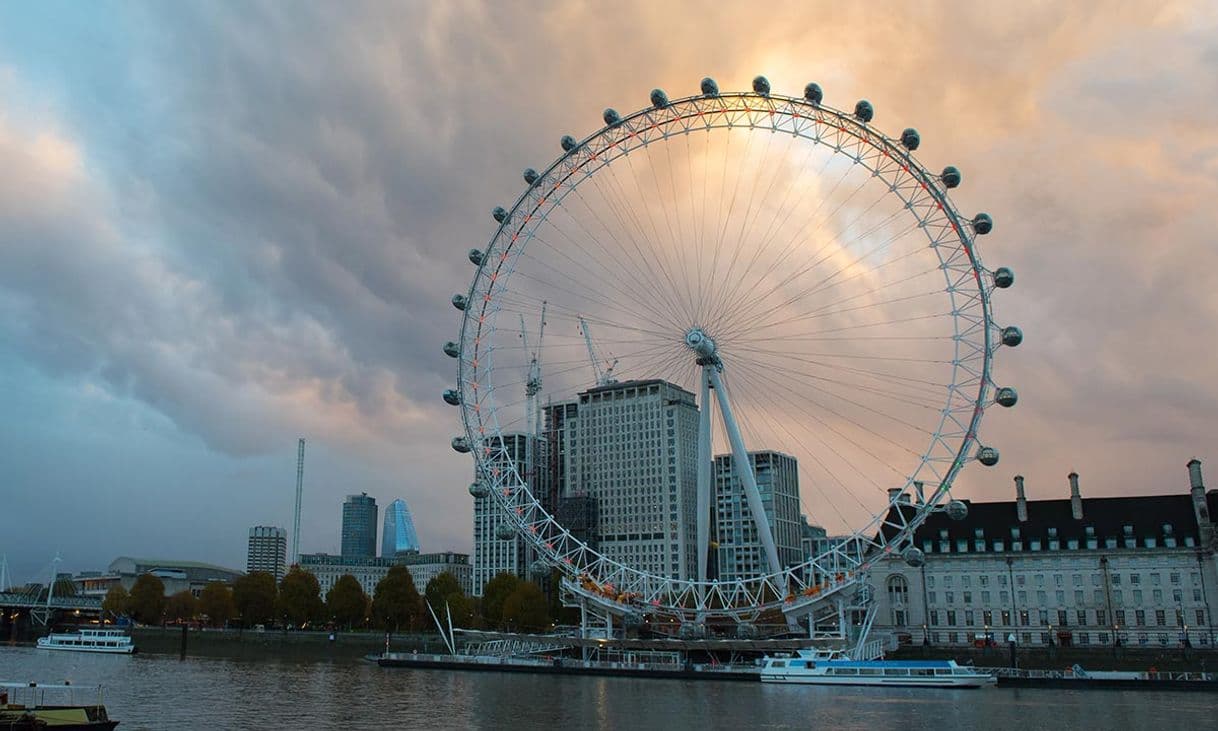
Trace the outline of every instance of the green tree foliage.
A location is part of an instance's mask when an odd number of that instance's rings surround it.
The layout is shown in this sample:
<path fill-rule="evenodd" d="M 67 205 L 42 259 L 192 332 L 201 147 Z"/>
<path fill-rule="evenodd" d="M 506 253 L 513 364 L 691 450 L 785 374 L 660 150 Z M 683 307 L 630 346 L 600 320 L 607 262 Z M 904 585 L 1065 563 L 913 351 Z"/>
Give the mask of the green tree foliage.
<path fill-rule="evenodd" d="M 502 622 L 511 629 L 536 631 L 549 628 L 551 623 L 546 600 L 540 589 L 534 583 L 527 581 L 519 581 L 516 587 L 505 599 L 502 606 Z"/>
<path fill-rule="evenodd" d="M 425 592 L 426 601 L 432 606 L 442 622 L 446 621 L 447 612 L 451 612 L 452 621 L 455 626 L 466 627 L 473 627 L 475 616 L 473 604 L 465 594 L 456 577 L 448 572 L 442 572 L 428 582 Z M 424 611 L 425 618 L 430 616 Z"/>
<path fill-rule="evenodd" d="M 115 583 L 107 592 L 102 604 L 103 612 L 114 618 L 125 615 L 129 612 L 130 600 L 130 595 L 124 587 L 119 583 Z"/>
<path fill-rule="evenodd" d="M 158 578 L 150 574 L 142 574 L 136 580 L 131 590 L 130 595 L 129 611 L 137 621 L 146 624 L 159 624 L 162 620 L 166 606 L 166 601 L 163 582 Z"/>
<path fill-rule="evenodd" d="M 246 627 L 268 622 L 274 617 L 277 597 L 277 589 L 274 576 L 267 572 L 256 571 L 240 577 L 233 584 L 233 600 L 237 611 Z"/>
<path fill-rule="evenodd" d="M 199 597 L 198 608 L 199 613 L 207 616 L 208 625 L 215 627 L 222 627 L 238 613 L 233 598 L 233 594 L 229 587 L 217 580 L 206 584 Z"/>
<path fill-rule="evenodd" d="M 488 581 L 483 591 L 481 611 L 483 619 L 487 626 L 493 628 L 500 626 L 503 620 L 503 609 L 505 600 L 517 587 L 521 582 L 520 578 L 510 573 L 502 572 Z"/>
<path fill-rule="evenodd" d="M 410 573 L 405 566 L 393 566 L 375 588 L 372 606 L 372 617 L 377 626 L 391 631 L 412 630 L 424 613 L 421 600 Z"/>
<path fill-rule="evenodd" d="M 369 600 L 355 576 L 348 574 L 341 575 L 326 595 L 326 610 L 334 622 L 339 625 L 348 628 L 362 624 L 367 614 Z"/>
<path fill-rule="evenodd" d="M 171 621 L 187 621 L 192 619 L 197 613 L 198 602 L 189 590 L 183 590 L 170 596 L 166 602 L 165 617 Z"/>
<path fill-rule="evenodd" d="M 289 571 L 280 584 L 278 597 L 279 615 L 284 617 L 293 625 L 299 626 L 322 619 L 325 613 L 325 607 L 320 594 L 320 587 L 316 576 L 303 570 L 298 566 L 293 566 Z"/>

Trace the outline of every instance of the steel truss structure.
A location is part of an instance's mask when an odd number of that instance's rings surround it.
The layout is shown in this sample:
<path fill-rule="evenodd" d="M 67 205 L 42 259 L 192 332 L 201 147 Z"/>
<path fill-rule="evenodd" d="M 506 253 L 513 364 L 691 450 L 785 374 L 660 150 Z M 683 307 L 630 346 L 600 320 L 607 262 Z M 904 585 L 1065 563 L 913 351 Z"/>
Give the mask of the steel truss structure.
<path fill-rule="evenodd" d="M 994 324 L 989 303 L 994 289 L 1011 283 L 984 267 L 974 241 L 991 227 L 989 216 L 963 217 L 947 196 L 960 178 L 953 168 L 934 174 L 915 159 L 916 133 L 909 129 L 896 140 L 871 127 L 869 105 L 852 113 L 822 104 L 818 87 L 802 98 L 769 93 L 768 83 L 755 83 L 753 92 L 719 93 L 712 83 L 703 94 L 672 100 L 653 92 L 653 105 L 623 117 L 606 109 L 606 126 L 579 142 L 564 137 L 564 153 L 543 171 L 525 171 L 528 186 L 509 209 L 495 211 L 499 227 L 484 250 L 470 254 L 478 269 L 467 294 L 453 298 L 463 315 L 459 343 L 449 343 L 444 351 L 458 360 L 457 390 L 445 393 L 445 400 L 460 406 L 465 435 L 453 441 L 457 450 L 473 452 L 480 491 L 490 494 L 543 561 L 563 571 L 565 589 L 583 603 L 617 615 L 655 614 L 693 623 L 716 617 L 749 623 L 768 610 L 780 609 L 790 617 L 805 617 L 855 591 L 868 569 L 882 557 L 901 550 L 913 562 L 921 556 L 909 543 L 913 532 L 933 510 L 962 511 L 964 504 L 951 500 L 950 491 L 958 472 L 968 461 L 997 462 L 997 451 L 979 444 L 978 431 L 985 408 L 995 401 L 990 364 L 1000 346 L 1019 344 L 1019 329 Z M 510 331 L 514 322 L 496 322 L 509 303 L 528 296 L 528 282 L 513 283 L 513 274 L 525 249 L 568 196 L 610 164 L 648 146 L 700 132 L 743 128 L 792 136 L 845 157 L 888 188 L 936 256 L 953 323 L 950 362 L 953 375 L 933 438 L 905 479 L 904 489 L 870 520 L 824 552 L 794 566 L 775 566 L 771 548 L 767 573 L 756 578 L 733 581 L 706 580 L 703 560 L 697 579 L 679 579 L 640 570 L 606 556 L 572 536 L 539 501 L 506 454 L 501 423 L 519 398 L 496 387 L 490 376 L 496 366 L 495 330 Z M 707 367 L 701 380 L 703 418 L 709 420 L 708 386 L 718 391 L 722 416 L 731 415 L 716 369 Z M 997 389 L 1003 406 L 1014 403 L 1014 389 Z M 706 534 L 699 525 L 699 550 L 704 550 Z"/>

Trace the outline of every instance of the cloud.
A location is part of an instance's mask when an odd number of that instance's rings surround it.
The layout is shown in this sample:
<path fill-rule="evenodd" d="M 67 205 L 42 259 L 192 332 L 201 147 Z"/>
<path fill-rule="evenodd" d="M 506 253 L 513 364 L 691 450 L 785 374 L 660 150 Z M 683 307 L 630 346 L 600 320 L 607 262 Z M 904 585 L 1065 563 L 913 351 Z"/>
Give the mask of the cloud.
<path fill-rule="evenodd" d="M 1025 345 L 1000 354 L 995 376 L 1021 389 L 1020 405 L 988 415 L 984 435 L 1004 453 L 996 471 L 967 470 L 960 489 L 977 497 L 1006 497 L 1010 473 L 1027 473 L 1030 492 L 1074 468 L 1108 492 L 1181 489 L 1185 459 L 1212 452 L 1216 389 L 1207 373 L 1218 352 L 1210 332 L 1218 315 L 1213 203 L 1218 183 L 1218 94 L 1206 93 L 1218 64 L 1214 11 L 1203 4 L 1131 4 L 1096 12 L 1046 3 L 1001 11 L 973 3 L 918 5 L 903 9 L 779 2 L 764 13 L 749 5 L 604 5 L 574 2 L 529 8 L 473 3 L 414 4 L 125 6 L 94 19 L 50 6 L 42 23 L 13 15 L 0 39 L 0 331 L 23 361 L 62 383 L 84 383 L 158 412 L 222 461 L 274 454 L 298 432 L 332 446 L 335 462 L 372 465 L 354 480 L 390 489 L 404 481 L 423 534 L 468 542 L 467 460 L 448 453 L 456 415 L 436 398 L 455 376 L 438 345 L 454 337 L 459 319 L 446 300 L 470 281 L 464 252 L 493 233 L 488 210 L 519 195 L 523 167 L 540 168 L 557 154 L 560 134 L 589 134 L 607 105 L 624 111 L 643 106 L 653 85 L 681 97 L 710 74 L 725 88 L 746 88 L 753 75 L 766 72 L 777 90 L 796 91 L 819 80 L 836 107 L 869 97 L 884 131 L 916 126 L 925 140 L 918 155 L 933 168 L 957 163 L 966 177 L 955 198 L 965 210 L 988 210 L 998 223 L 983 248 L 988 266 L 1014 266 L 1018 284 L 996 296 L 997 318 L 1024 326 Z M 359 486 L 337 478 L 322 490 L 332 503 Z M 216 512 L 209 525 L 246 519 Z"/>

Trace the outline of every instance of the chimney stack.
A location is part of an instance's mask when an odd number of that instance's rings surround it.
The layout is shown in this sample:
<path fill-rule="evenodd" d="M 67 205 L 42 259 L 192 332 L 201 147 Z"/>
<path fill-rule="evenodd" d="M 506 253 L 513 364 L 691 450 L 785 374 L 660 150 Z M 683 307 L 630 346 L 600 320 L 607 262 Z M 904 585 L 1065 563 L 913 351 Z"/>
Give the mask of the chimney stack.
<path fill-rule="evenodd" d="M 1215 530 L 1211 522 L 1206 500 L 1206 494 L 1201 472 L 1201 462 L 1195 458 L 1188 462 L 1188 466 L 1190 478 L 1190 491 L 1199 531 L 1199 538 L 1202 546 L 1209 546 L 1214 542 Z"/>
<path fill-rule="evenodd" d="M 1014 477 L 1016 488 L 1016 501 L 1017 515 L 1019 522 L 1023 523 L 1028 521 L 1027 502 L 1024 489 L 1024 478 L 1021 474 Z"/>
<path fill-rule="evenodd" d="M 1071 506 L 1072 516 L 1074 520 L 1083 520 L 1083 512 L 1081 496 L 1078 481 L 1078 474 L 1072 471 L 1068 476 L 1071 492 Z"/>

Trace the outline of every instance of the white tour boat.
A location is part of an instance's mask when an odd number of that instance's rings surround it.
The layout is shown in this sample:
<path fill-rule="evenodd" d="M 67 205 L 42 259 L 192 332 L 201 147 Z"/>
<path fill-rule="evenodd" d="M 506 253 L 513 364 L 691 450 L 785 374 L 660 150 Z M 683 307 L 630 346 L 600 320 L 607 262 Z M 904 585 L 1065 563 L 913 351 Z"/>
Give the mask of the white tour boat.
<path fill-rule="evenodd" d="M 853 685 L 958 688 L 977 688 L 996 685 L 996 678 L 992 675 L 970 667 L 962 667 L 950 660 L 888 661 L 884 660 L 854 661 L 839 652 L 808 650 L 800 650 L 795 657 L 766 657 L 761 674 L 762 682 L 827 685 Z"/>
<path fill-rule="evenodd" d="M 130 637 L 121 630 L 111 629 L 82 629 L 74 633 L 51 634 L 37 640 L 37 646 L 42 649 L 100 653 L 129 654 L 135 652 L 135 648 Z"/>

